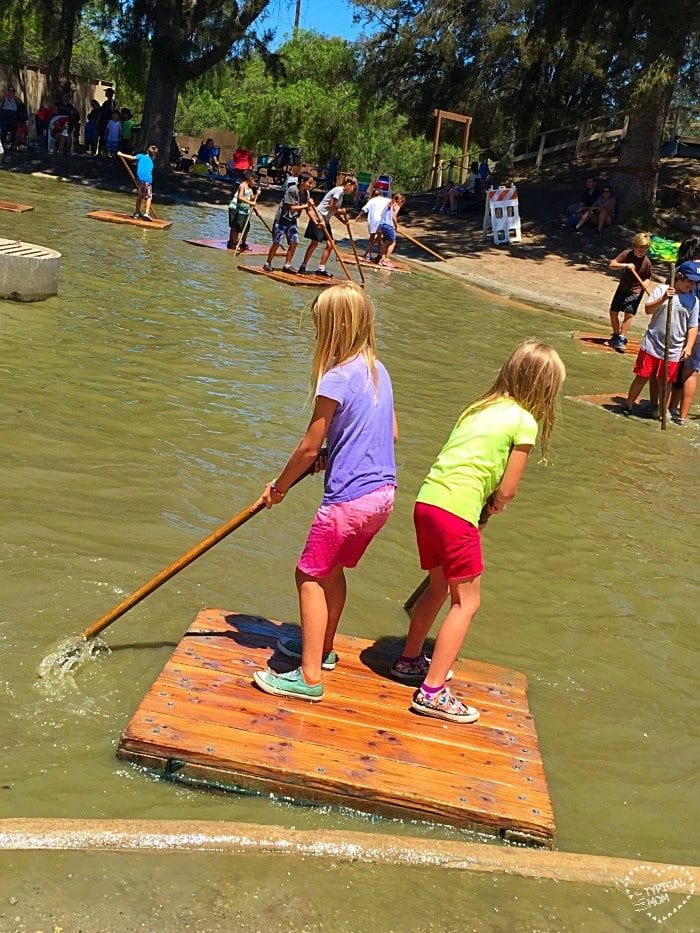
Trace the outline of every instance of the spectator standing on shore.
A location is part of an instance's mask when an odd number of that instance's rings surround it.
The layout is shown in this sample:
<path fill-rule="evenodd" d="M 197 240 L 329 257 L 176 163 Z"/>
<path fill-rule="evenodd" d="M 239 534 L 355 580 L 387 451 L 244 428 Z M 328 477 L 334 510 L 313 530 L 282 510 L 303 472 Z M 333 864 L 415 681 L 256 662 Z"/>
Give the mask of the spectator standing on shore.
<path fill-rule="evenodd" d="M 649 233 L 639 233 L 633 239 L 631 249 L 626 249 L 609 262 L 610 270 L 622 270 L 619 284 L 612 298 L 609 314 L 613 332 L 608 342 L 611 347 L 621 353 L 625 352 L 629 328 L 644 294 L 644 287 L 640 281 L 646 284 L 652 275 L 652 266 L 647 254 L 651 241 Z M 621 323 L 619 315 L 624 316 Z"/>
<path fill-rule="evenodd" d="M 109 158 L 114 158 L 119 150 L 122 137 L 122 130 L 121 115 L 119 110 L 114 110 L 111 119 L 106 128 L 105 139 L 107 154 Z"/>
<path fill-rule="evenodd" d="M 17 96 L 14 85 L 8 85 L 6 92 L 0 100 L 0 140 L 11 149 L 15 148 L 18 124 L 26 122 L 27 118 L 27 109 L 23 102 Z"/>
<path fill-rule="evenodd" d="M 106 155 L 106 144 L 105 137 L 107 126 L 111 119 L 115 109 L 118 109 L 115 97 L 115 92 L 113 88 L 108 87 L 105 92 L 106 99 L 102 104 L 100 110 L 100 115 L 98 119 L 97 128 L 98 151 L 100 155 Z"/>
<path fill-rule="evenodd" d="M 120 147 L 120 152 L 128 154 L 133 153 L 133 140 L 135 124 L 131 111 L 124 106 L 121 110 L 122 132 Z"/>
<path fill-rule="evenodd" d="M 87 116 L 84 131 L 85 146 L 90 153 L 94 155 L 96 151 L 97 143 L 97 125 L 100 114 L 100 105 L 94 98 L 91 102 L 91 108 Z"/>

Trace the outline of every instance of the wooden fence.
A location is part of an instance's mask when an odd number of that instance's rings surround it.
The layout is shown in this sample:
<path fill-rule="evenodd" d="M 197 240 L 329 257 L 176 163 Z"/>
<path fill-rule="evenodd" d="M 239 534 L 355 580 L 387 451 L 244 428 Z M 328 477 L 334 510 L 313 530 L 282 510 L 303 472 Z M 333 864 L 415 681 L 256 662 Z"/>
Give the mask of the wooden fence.
<path fill-rule="evenodd" d="M 517 139 L 510 147 L 511 159 L 514 164 L 522 164 L 534 161 L 534 170 L 539 170 L 546 157 L 556 154 L 562 156 L 548 161 L 570 161 L 580 159 L 586 151 L 611 144 L 618 145 L 626 136 L 629 120 L 628 113 L 619 113 L 614 118 L 602 117 L 543 132 L 538 137 Z M 606 125 L 610 125 L 611 120 L 618 124 L 606 129 Z M 595 129 L 596 125 L 602 125 L 603 128 Z M 519 148 L 525 148 L 525 152 L 519 152 Z"/>

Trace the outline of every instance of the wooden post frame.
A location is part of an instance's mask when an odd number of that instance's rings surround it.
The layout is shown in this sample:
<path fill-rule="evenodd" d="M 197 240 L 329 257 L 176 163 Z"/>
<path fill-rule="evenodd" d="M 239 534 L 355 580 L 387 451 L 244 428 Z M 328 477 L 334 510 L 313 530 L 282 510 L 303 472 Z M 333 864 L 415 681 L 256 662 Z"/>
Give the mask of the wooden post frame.
<path fill-rule="evenodd" d="M 435 125 L 431 164 L 430 187 L 436 187 L 436 182 L 438 157 L 443 119 L 463 124 L 462 155 L 460 171 L 460 183 L 465 180 L 468 170 L 467 157 L 468 153 L 470 128 L 472 120 L 471 116 L 438 109 L 434 109 L 434 116 L 436 120 Z"/>

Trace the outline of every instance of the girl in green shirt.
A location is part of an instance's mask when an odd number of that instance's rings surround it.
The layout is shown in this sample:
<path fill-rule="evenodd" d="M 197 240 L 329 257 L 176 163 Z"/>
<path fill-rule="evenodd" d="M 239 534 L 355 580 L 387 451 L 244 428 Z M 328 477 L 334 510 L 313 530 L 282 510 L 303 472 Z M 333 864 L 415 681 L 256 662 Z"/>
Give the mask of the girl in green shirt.
<path fill-rule="evenodd" d="M 557 399 L 565 378 L 565 366 L 554 349 L 540 341 L 528 340 L 521 343 L 505 361 L 493 386 L 463 412 L 418 493 L 414 516 L 421 567 L 429 572 L 429 585 L 415 604 L 403 654 L 392 664 L 391 675 L 402 682 L 421 684 L 412 701 L 412 709 L 424 715 L 464 723 L 476 722 L 480 713 L 455 697 L 445 685 L 480 602 L 480 577 L 483 569 L 480 530 L 492 514 L 500 513 L 513 498 L 539 431 L 543 459 L 547 451 L 555 419 Z M 449 594 L 451 606 L 437 636 L 431 661 L 423 653 L 423 645 L 439 611 Z"/>

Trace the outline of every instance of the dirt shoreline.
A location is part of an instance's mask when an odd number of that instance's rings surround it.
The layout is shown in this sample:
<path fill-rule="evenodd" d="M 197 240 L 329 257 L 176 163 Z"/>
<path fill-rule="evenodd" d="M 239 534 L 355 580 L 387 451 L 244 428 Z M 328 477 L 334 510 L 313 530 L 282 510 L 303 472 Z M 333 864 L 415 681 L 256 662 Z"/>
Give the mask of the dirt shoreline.
<path fill-rule="evenodd" d="M 475 287 L 517 302 L 543 307 L 573 318 L 594 320 L 605 331 L 608 327 L 608 308 L 618 277 L 608 270 L 608 261 L 630 243 L 632 232 L 619 227 L 608 230 L 602 238 L 592 237 L 592 232 L 577 236 L 560 228 L 557 218 L 568 202 L 576 199 L 580 177 L 518 182 L 522 231 L 522 242 L 497 246 L 482 234 L 482 215 L 474 211 L 448 215 L 432 212 L 433 197 L 428 193 L 411 197 L 400 226 L 444 257 L 446 262 L 435 261 L 404 239 L 399 241 L 397 255 Z M 125 184 L 123 170 L 118 164 L 81 156 L 50 160 L 45 157 L 16 154 L 2 170 L 131 194 L 131 184 Z M 179 203 L 206 209 L 223 209 L 231 198 L 232 183 L 173 172 L 155 178 L 156 203 Z M 270 223 L 279 197 L 279 188 L 263 189 L 259 204 L 260 212 Z M 663 281 L 665 266 L 654 262 L 655 280 Z M 359 222 L 355 227 L 360 241 L 366 229 Z M 642 330 L 641 320 L 633 322 L 633 330 Z"/>

